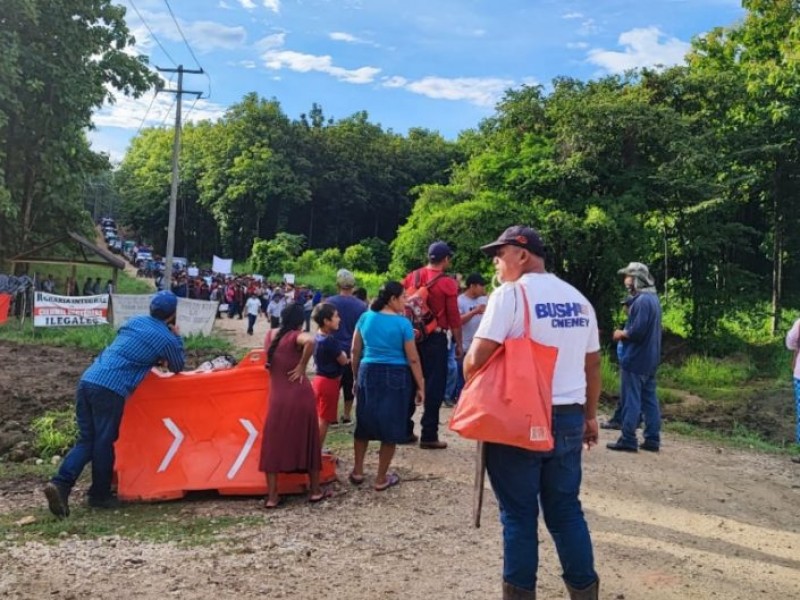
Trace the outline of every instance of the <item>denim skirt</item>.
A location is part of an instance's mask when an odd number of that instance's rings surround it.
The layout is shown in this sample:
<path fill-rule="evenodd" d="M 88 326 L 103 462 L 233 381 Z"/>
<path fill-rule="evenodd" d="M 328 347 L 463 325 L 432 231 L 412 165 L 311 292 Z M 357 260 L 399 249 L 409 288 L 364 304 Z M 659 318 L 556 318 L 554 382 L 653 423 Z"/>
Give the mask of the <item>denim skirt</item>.
<path fill-rule="evenodd" d="M 409 407 L 413 401 L 415 389 L 410 368 L 405 365 L 362 363 L 358 373 L 355 438 L 362 440 L 376 440 L 386 443 L 394 444 L 406 442 L 408 436 L 407 426 Z"/>

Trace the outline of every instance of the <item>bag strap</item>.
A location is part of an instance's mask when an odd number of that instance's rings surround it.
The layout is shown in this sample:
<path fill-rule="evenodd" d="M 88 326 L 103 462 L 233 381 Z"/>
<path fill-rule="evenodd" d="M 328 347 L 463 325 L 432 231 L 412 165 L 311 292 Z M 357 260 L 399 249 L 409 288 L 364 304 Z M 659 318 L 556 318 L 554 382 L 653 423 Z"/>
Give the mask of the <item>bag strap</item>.
<path fill-rule="evenodd" d="M 524 309 L 524 337 L 529 338 L 531 337 L 530 324 L 530 312 L 529 305 L 527 300 L 527 296 L 524 285 L 519 284 L 517 286 L 520 290 L 522 294 L 523 305 Z"/>

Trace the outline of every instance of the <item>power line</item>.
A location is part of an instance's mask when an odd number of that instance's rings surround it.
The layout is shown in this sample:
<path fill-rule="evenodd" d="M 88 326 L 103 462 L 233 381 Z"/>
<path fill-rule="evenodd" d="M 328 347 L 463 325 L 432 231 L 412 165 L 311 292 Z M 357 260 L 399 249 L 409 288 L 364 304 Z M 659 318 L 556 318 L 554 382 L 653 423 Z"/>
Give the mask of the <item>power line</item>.
<path fill-rule="evenodd" d="M 188 122 L 189 117 L 195 107 L 195 106 L 200 99 L 200 96 L 197 96 L 194 101 L 189 110 L 188 110 L 184 119 L 185 122 Z"/>
<path fill-rule="evenodd" d="M 135 12 L 146 28 L 155 42 L 156 42 L 163 52 L 173 65 L 177 65 L 176 61 L 172 57 L 165 48 L 153 31 L 149 25 L 145 20 L 140 12 L 136 6 L 133 0 L 129 0 L 130 3 Z"/>
<path fill-rule="evenodd" d="M 177 101 L 177 97 L 175 97 L 163 119 L 161 124 L 160 127 L 164 127 L 165 123 Z"/>
<path fill-rule="evenodd" d="M 202 71 L 204 71 L 198 60 L 193 50 L 188 42 L 170 5 L 169 0 L 164 0 L 166 6 L 172 18 L 183 41 L 190 53 L 198 68 Z"/>
<path fill-rule="evenodd" d="M 158 94 L 158 90 L 156 90 L 145 113 L 137 130 L 136 135 L 140 133 L 145 124 L 146 120 Z"/>

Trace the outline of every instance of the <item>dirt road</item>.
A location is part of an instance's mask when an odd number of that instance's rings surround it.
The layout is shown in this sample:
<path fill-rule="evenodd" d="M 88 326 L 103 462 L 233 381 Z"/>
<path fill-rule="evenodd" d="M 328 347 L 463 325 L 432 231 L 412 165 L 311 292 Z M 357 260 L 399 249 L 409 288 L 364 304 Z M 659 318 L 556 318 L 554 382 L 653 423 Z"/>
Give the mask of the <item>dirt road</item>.
<path fill-rule="evenodd" d="M 470 512 L 473 445 L 446 432 L 447 451 L 423 451 L 415 447 L 400 447 L 395 464 L 403 482 L 386 493 L 374 493 L 368 483 L 358 489 L 345 482 L 337 487 L 344 494 L 314 507 L 297 497 L 276 512 L 264 513 L 258 499 L 212 499 L 180 502 L 188 524 L 193 516 L 250 518 L 221 531 L 213 544 L 186 548 L 173 543 L 138 542 L 117 534 L 88 540 L 77 529 L 57 543 L 21 542 L 13 533 L 0 540 L 0 596 L 8 598 L 236 598 L 429 599 L 499 598 L 502 550 L 496 505 L 489 491 L 481 530 L 470 528 Z M 741 599 L 800 599 L 800 467 L 783 458 L 715 447 L 701 442 L 667 436 L 661 454 L 618 455 L 600 447 L 585 455 L 583 501 L 594 540 L 597 566 L 602 579 L 601 598 L 630 600 Z M 0 403 L 11 397 L 8 386 L 19 385 L 27 391 L 15 397 L 30 399 L 57 385 L 52 393 L 64 395 L 73 389 L 82 365 L 64 360 L 60 353 L 35 349 L 3 351 L 4 371 L 18 372 L 23 379 L 0 379 Z M 46 520 L 37 478 L 0 479 L 0 514 L 30 514 Z M 543 528 L 541 532 L 539 598 L 565 598 L 552 543 Z M 51 385 L 26 379 L 23 364 L 36 365 L 39 373 L 52 373 Z M 340 477 L 344 482 L 353 456 L 346 447 L 341 454 Z M 260 345 L 264 334 L 253 336 L 253 345 Z M 367 460 L 373 469 L 377 458 L 372 452 Z M 124 510 L 117 513 L 121 524 L 128 516 Z M 79 503 L 83 492 L 78 489 L 73 502 Z M 450 411 L 442 410 L 443 423 Z"/>

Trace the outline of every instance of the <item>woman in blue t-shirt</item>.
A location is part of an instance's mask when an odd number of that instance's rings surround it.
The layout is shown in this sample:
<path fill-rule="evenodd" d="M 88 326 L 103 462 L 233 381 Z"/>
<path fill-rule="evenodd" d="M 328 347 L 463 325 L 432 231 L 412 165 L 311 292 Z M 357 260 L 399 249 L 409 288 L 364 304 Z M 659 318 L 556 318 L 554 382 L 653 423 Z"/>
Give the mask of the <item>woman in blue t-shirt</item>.
<path fill-rule="evenodd" d="M 369 440 L 381 441 L 375 491 L 383 491 L 398 484 L 400 480 L 397 474 L 388 472 L 397 444 L 407 440 L 407 423 L 412 402 L 422 406 L 424 399 L 424 381 L 411 323 L 405 316 L 405 291 L 400 283 L 392 281 L 385 284 L 368 311 L 359 318 L 353 338 L 352 363 L 357 398 L 354 443 L 355 464 L 349 479 L 355 486 L 364 482 L 363 466 Z"/>

